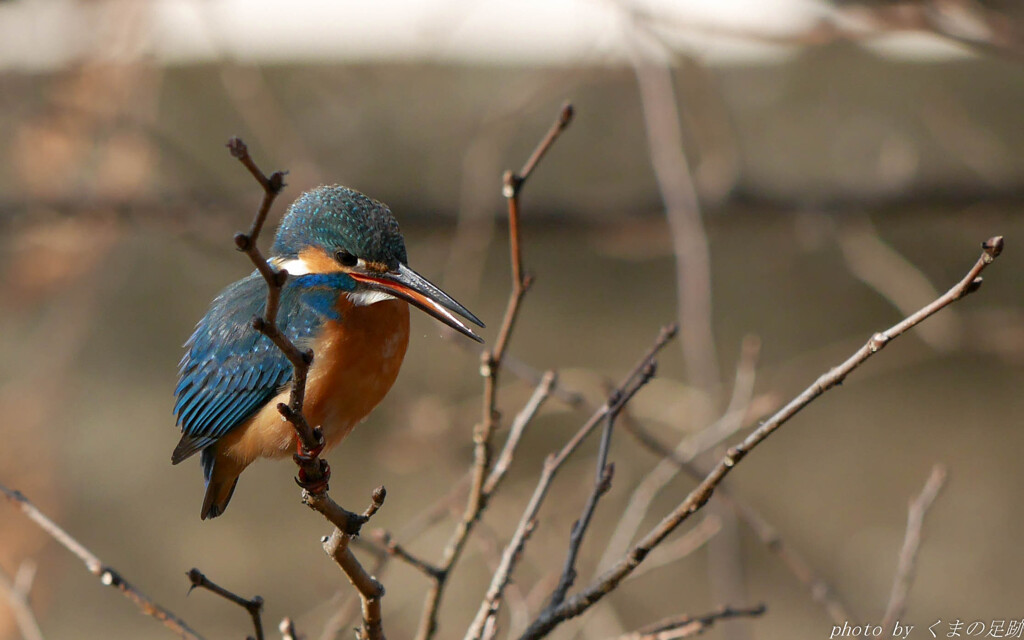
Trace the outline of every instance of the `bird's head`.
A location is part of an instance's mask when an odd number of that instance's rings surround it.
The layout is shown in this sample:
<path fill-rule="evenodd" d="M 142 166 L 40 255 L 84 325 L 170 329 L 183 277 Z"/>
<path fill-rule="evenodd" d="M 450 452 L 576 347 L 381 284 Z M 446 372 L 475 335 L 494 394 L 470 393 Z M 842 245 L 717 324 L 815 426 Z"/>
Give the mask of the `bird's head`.
<path fill-rule="evenodd" d="M 481 338 L 458 319 L 457 315 L 483 328 L 481 321 L 467 309 L 409 267 L 404 240 L 396 220 L 387 206 L 356 191 L 342 186 L 322 186 L 304 193 L 291 205 L 278 230 L 272 250 L 274 267 L 286 269 L 298 282 L 319 288 L 328 287 L 346 294 L 354 305 L 361 306 L 395 298 L 404 300 L 470 338 L 482 342 Z"/>

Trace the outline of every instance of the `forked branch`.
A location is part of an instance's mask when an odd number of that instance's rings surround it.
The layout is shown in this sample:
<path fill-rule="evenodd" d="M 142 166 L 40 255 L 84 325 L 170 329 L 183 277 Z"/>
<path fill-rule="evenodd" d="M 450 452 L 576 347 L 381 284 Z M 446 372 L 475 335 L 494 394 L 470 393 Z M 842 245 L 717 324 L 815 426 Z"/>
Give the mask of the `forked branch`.
<path fill-rule="evenodd" d="M 255 640 L 264 640 L 264 635 L 262 623 L 263 598 L 255 595 L 252 599 L 247 599 L 211 581 L 198 568 L 192 568 L 187 575 L 192 585 L 190 589 L 203 588 L 219 596 L 244 608 L 249 614 L 253 622 L 255 634 Z"/>

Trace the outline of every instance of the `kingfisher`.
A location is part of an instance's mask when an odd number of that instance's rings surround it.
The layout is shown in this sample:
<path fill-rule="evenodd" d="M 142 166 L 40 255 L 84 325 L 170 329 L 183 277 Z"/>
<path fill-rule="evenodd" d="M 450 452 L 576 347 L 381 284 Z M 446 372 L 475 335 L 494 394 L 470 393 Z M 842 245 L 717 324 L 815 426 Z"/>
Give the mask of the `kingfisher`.
<path fill-rule="evenodd" d="M 484 324 L 470 311 L 409 267 L 405 243 L 396 220 L 388 206 L 349 188 L 335 185 L 316 188 L 301 195 L 289 208 L 278 229 L 268 262 L 276 269 L 289 273 L 281 292 L 277 326 L 297 347 L 313 349 L 315 356 L 308 374 L 304 413 L 310 425 L 321 427 L 325 451 L 335 446 L 382 400 L 396 379 L 408 345 L 410 304 L 472 339 L 483 342 L 458 316 L 482 328 Z M 206 488 L 201 514 L 203 520 L 221 515 L 229 503 L 241 472 L 258 458 L 287 458 L 299 448 L 293 426 L 282 419 L 276 405 L 287 403 L 293 371 L 290 362 L 272 341 L 252 327 L 252 320 L 264 311 L 268 286 L 256 271 L 227 287 L 216 297 L 188 340 L 180 363 L 174 414 L 183 434 L 170 459 L 175 465 L 199 452 Z"/>

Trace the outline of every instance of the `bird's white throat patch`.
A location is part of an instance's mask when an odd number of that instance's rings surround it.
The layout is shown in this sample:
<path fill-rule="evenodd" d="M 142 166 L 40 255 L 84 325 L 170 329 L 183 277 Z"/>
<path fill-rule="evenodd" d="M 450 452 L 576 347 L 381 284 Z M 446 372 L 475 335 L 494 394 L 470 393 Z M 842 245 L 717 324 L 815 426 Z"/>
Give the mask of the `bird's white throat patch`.
<path fill-rule="evenodd" d="M 382 291 L 374 290 L 364 290 L 346 293 L 350 300 L 357 306 L 368 306 L 378 302 L 395 299 L 395 297 Z"/>

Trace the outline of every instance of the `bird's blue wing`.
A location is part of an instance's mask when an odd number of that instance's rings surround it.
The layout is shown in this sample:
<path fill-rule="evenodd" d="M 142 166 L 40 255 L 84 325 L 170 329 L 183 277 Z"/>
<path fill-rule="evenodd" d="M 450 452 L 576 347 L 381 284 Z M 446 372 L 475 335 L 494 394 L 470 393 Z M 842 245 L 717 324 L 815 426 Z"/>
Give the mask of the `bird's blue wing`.
<path fill-rule="evenodd" d="M 175 464 L 212 444 L 249 417 L 280 391 L 292 378 L 292 365 L 275 345 L 251 326 L 252 319 L 263 312 L 266 299 L 266 283 L 260 275 L 255 273 L 232 284 L 216 298 L 186 344 L 186 353 L 180 364 L 174 411 L 183 435 L 171 458 Z M 303 302 L 300 287 L 289 279 L 282 291 L 277 322 L 285 335 L 298 344 L 307 343 L 319 330 L 325 320 L 313 307 Z"/>

